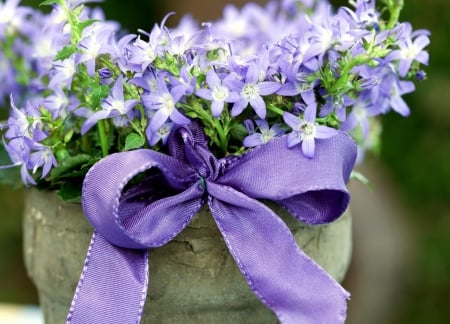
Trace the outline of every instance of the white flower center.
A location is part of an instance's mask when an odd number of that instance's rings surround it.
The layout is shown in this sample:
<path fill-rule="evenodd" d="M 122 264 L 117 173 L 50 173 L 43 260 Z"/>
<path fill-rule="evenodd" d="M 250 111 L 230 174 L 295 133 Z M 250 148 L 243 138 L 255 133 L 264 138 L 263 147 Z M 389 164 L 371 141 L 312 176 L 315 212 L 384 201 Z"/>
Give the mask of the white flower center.
<path fill-rule="evenodd" d="M 55 67 L 66 77 L 64 78 L 69 78 L 73 76 L 74 75 L 76 71 L 75 64 L 74 60 L 70 59 L 63 60 L 65 61 L 55 64 Z"/>
<path fill-rule="evenodd" d="M 259 88 L 257 84 L 246 84 L 243 88 L 241 92 L 241 94 L 245 99 L 250 101 L 252 99 L 258 96 L 259 94 Z"/>
<path fill-rule="evenodd" d="M 149 88 L 151 92 L 154 91 L 154 92 L 158 91 L 158 83 L 156 79 L 151 79 L 148 84 Z"/>
<path fill-rule="evenodd" d="M 300 83 L 297 83 L 295 84 L 296 88 L 299 92 L 304 92 L 309 90 L 313 87 L 308 83 L 304 82 Z"/>
<path fill-rule="evenodd" d="M 262 129 L 261 132 L 261 136 L 263 143 L 266 143 L 275 137 L 276 134 L 275 133 L 272 129 Z"/>
<path fill-rule="evenodd" d="M 125 106 L 123 102 L 118 100 L 115 100 L 110 103 L 111 105 L 111 110 L 115 109 L 116 110 L 120 112 L 121 114 L 125 114 Z"/>
<path fill-rule="evenodd" d="M 89 38 L 87 42 L 87 46 L 84 47 L 84 53 L 88 59 L 95 59 L 98 55 L 101 45 L 101 43 L 97 40 L 89 36 Z"/>
<path fill-rule="evenodd" d="M 299 129 L 298 130 L 303 133 L 302 134 L 304 138 L 309 137 L 314 137 L 315 133 L 315 128 L 313 123 L 308 122 L 304 122 L 299 125 Z"/>
<path fill-rule="evenodd" d="M 333 45 L 333 33 L 331 29 L 325 29 L 321 36 L 321 40 L 319 41 L 323 44 L 323 48 L 326 49 L 327 49 Z"/>
<path fill-rule="evenodd" d="M 51 17 L 54 24 L 60 24 L 67 21 L 66 15 L 63 9 L 59 6 L 55 6 L 53 9 L 53 13 Z"/>
<path fill-rule="evenodd" d="M 32 56 L 39 58 L 44 58 L 48 57 L 53 56 L 53 52 L 52 43 L 50 39 L 44 38 L 37 42 L 37 46 L 35 48 L 35 54 Z"/>
<path fill-rule="evenodd" d="M 170 133 L 171 129 L 169 125 L 166 124 L 162 126 L 157 132 L 163 139 L 165 137 Z"/>
<path fill-rule="evenodd" d="M 171 95 L 167 93 L 163 95 L 162 100 L 162 108 L 160 109 L 163 109 L 170 115 L 175 107 L 175 104 Z"/>
<path fill-rule="evenodd" d="M 358 104 L 356 104 L 353 109 L 353 113 L 354 113 L 357 120 L 360 121 L 361 121 L 367 118 L 367 113 L 364 104 L 360 103 Z"/>
<path fill-rule="evenodd" d="M 55 102 L 58 107 L 64 107 L 68 105 L 69 103 L 69 101 L 67 97 L 59 95 L 55 96 Z"/>
<path fill-rule="evenodd" d="M 349 43 L 354 41 L 354 35 L 353 37 L 350 33 L 346 33 L 342 35 L 340 42 L 343 43 Z"/>
<path fill-rule="evenodd" d="M 399 96 L 399 94 L 398 89 L 396 85 L 394 85 L 391 87 L 390 94 L 391 98 L 394 98 Z"/>
<path fill-rule="evenodd" d="M 155 52 L 149 45 L 148 47 L 144 49 L 144 55 L 147 60 L 151 62 L 153 62 L 154 61 L 156 57 Z"/>
<path fill-rule="evenodd" d="M 211 94 L 212 97 L 214 101 L 224 101 L 229 95 L 229 89 L 221 85 L 216 85 L 218 86 L 215 86 Z"/>
<path fill-rule="evenodd" d="M 4 24 L 7 23 L 13 19 L 14 15 L 14 8 L 10 6 L 6 6 L 6 5 L 0 3 L 0 24 Z"/>
<path fill-rule="evenodd" d="M 419 54 L 420 50 L 421 49 L 412 44 L 406 48 L 402 49 L 401 54 L 401 56 L 405 59 L 413 59 Z"/>

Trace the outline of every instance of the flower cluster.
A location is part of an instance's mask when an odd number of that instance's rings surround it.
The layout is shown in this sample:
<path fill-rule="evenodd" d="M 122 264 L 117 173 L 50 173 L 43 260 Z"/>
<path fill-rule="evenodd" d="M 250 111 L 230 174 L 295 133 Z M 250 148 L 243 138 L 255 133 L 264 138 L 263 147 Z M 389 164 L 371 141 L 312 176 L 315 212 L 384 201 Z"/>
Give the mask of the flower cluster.
<path fill-rule="evenodd" d="M 316 141 L 334 136 L 339 130 L 349 132 L 363 149 L 368 146 L 377 117 L 392 110 L 404 116 L 410 112 L 402 96 L 415 90 L 413 80 L 422 80 L 425 75 L 420 66 L 428 64 L 428 54 L 424 49 L 429 43 L 429 33 L 424 30 L 414 31 L 409 23 L 398 22 L 403 1 L 353 0 L 350 7 L 342 7 L 334 11 L 326 0 L 286 0 L 271 2 L 264 7 L 250 3 L 239 9 L 231 5 L 226 7 L 220 20 L 201 24 L 186 15 L 175 28 L 167 28 L 166 22 L 170 15 L 149 31 L 140 31 L 136 34 L 125 34 L 117 23 L 105 20 L 101 11 L 84 5 L 88 0 L 47 0 L 42 3 L 53 6 L 51 13 L 45 14 L 33 9 L 19 6 L 18 0 L 6 0 L 0 7 L 0 62 L 2 86 L 0 98 L 12 93 L 10 117 L 4 125 L 4 146 L 15 166 L 20 166 L 23 183 L 57 186 L 73 177 L 82 177 L 90 166 L 102 157 L 115 152 L 146 147 L 162 151 L 168 135 L 175 127 L 199 120 L 209 140 L 211 150 L 219 157 L 241 154 L 276 137 L 286 135 L 288 146 L 300 145 L 304 155 L 313 159 Z"/>

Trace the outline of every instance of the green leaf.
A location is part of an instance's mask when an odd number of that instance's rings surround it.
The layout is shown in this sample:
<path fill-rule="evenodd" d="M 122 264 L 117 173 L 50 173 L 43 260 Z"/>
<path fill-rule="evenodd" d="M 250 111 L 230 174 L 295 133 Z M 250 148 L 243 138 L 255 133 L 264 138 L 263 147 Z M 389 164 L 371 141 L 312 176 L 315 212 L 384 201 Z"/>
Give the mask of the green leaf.
<path fill-rule="evenodd" d="M 91 155 L 83 154 L 74 156 L 68 157 L 61 162 L 56 168 L 52 169 L 48 178 L 46 179 L 49 181 L 53 181 L 70 173 L 76 170 L 78 170 L 84 165 L 89 163 L 92 159 Z"/>
<path fill-rule="evenodd" d="M 127 151 L 140 148 L 144 146 L 146 142 L 146 139 L 138 134 L 134 133 L 130 133 L 126 138 L 125 144 L 124 151 Z"/>
<path fill-rule="evenodd" d="M 64 201 L 77 203 L 81 202 L 82 192 L 82 182 L 80 181 L 66 181 L 68 182 L 64 182 L 61 186 L 61 190 L 57 191 L 57 195 Z"/>
<path fill-rule="evenodd" d="M 78 52 L 79 50 L 77 46 L 72 44 L 73 45 L 68 45 L 62 48 L 56 55 L 54 59 L 54 61 L 60 60 L 64 60 L 68 58 L 72 55 Z"/>
<path fill-rule="evenodd" d="M 86 19 L 88 20 L 81 21 L 78 25 L 78 27 L 81 33 L 85 28 L 86 28 L 96 22 L 100 20 L 94 19 Z"/>
<path fill-rule="evenodd" d="M 241 141 L 248 135 L 248 131 L 243 124 L 234 124 L 233 125 L 230 130 L 231 136 L 235 139 Z"/>
<path fill-rule="evenodd" d="M 41 2 L 39 6 L 51 5 L 58 4 L 63 5 L 63 1 L 65 0 L 48 0 Z"/>
<path fill-rule="evenodd" d="M 69 143 L 73 136 L 75 131 L 73 130 L 75 129 L 71 129 L 65 134 L 64 139 L 64 143 Z"/>
<path fill-rule="evenodd" d="M 91 99 L 90 104 L 92 108 L 96 108 L 99 107 L 103 99 L 107 97 L 110 91 L 108 86 L 107 85 L 95 84 L 95 83 L 91 85 Z"/>
<path fill-rule="evenodd" d="M 199 117 L 197 113 L 193 111 L 185 111 L 185 115 L 190 118 L 193 119 L 195 119 Z"/>

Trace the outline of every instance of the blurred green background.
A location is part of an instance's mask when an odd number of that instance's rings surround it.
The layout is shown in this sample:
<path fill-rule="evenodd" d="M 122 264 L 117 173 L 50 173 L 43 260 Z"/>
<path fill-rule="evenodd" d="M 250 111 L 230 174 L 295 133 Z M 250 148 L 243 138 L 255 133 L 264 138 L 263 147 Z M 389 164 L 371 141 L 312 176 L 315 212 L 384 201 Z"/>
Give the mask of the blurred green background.
<path fill-rule="evenodd" d="M 406 99 L 412 110 L 411 116 L 406 119 L 392 113 L 384 118 L 383 146 L 379 159 L 382 165 L 393 180 L 408 211 L 407 220 L 414 233 L 414 264 L 406 270 L 402 279 L 407 283 L 403 286 L 401 297 L 393 301 L 394 305 L 389 323 L 450 323 L 450 154 L 450 65 L 447 52 L 450 47 L 450 2 L 446 0 L 413 1 L 405 0 L 405 9 L 402 15 L 402 20 L 411 22 L 415 29 L 425 28 L 432 32 L 431 45 L 428 49 L 431 57 L 430 66 L 426 69 L 429 79 L 417 85 L 417 90 L 414 94 L 406 95 Z M 0 185 L 0 256 L 0 302 L 17 303 L 37 303 L 37 297 L 33 287 L 26 276 L 22 261 L 21 227 L 22 192 Z M 133 0 L 129 2 L 108 0 L 102 5 L 108 18 L 117 20 L 130 31 L 134 31 L 138 28 L 149 30 L 155 22 L 159 22 L 167 11 L 177 10 L 179 18 L 184 12 L 193 12 L 195 17 L 214 19 L 219 15 L 222 6 L 219 2 L 183 1 L 168 1 L 162 2 Z M 40 1 L 23 1 L 24 4 L 36 6 Z M 344 4 L 346 1 L 331 1 L 335 4 Z M 5 118 L 5 110 L 0 113 Z"/>

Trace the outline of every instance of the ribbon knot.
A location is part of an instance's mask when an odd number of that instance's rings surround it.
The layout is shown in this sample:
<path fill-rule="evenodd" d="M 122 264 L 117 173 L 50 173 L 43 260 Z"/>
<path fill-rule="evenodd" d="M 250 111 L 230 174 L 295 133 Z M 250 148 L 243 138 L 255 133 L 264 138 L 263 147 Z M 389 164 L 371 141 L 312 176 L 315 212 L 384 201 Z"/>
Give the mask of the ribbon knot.
<path fill-rule="evenodd" d="M 147 249 L 162 246 L 171 240 L 186 227 L 206 200 L 213 217 L 230 251 L 251 289 L 268 308 L 272 309 L 282 323 L 343 323 L 345 319 L 347 292 L 324 271 L 299 249 L 292 234 L 282 220 L 259 200 L 271 200 L 283 206 L 295 217 L 310 225 L 332 222 L 345 211 L 350 198 L 345 186 L 355 161 L 356 147 L 350 136 L 342 133 L 330 139 L 318 141 L 314 160 L 305 158 L 297 147 L 288 150 L 285 136 L 250 151 L 232 162 L 228 159 L 217 160 L 207 147 L 207 139 L 199 126 L 194 123 L 179 128 L 172 132 L 168 140 L 169 155 L 144 149 L 110 155 L 93 166 L 86 176 L 83 188 L 83 211 L 95 229 L 83 270 L 68 317 L 67 323 L 139 323 L 147 291 L 148 279 L 148 260 Z M 137 176 L 142 178 L 135 182 Z"/>
<path fill-rule="evenodd" d="M 205 179 L 204 177 L 200 177 L 200 184 L 202 188 L 206 193 L 207 191 L 207 189 Z"/>

